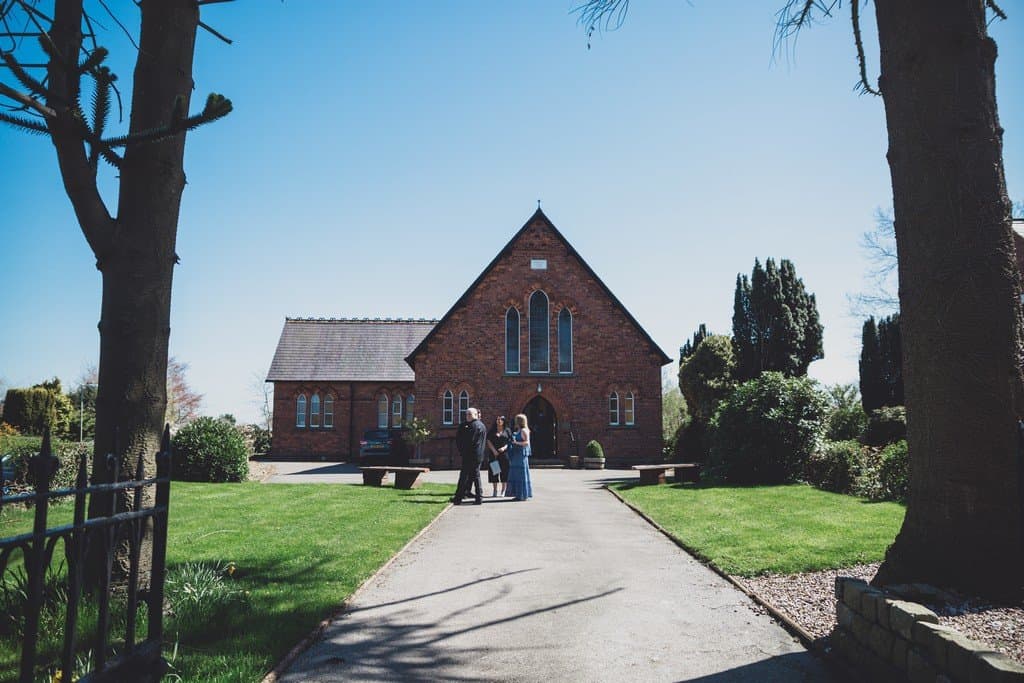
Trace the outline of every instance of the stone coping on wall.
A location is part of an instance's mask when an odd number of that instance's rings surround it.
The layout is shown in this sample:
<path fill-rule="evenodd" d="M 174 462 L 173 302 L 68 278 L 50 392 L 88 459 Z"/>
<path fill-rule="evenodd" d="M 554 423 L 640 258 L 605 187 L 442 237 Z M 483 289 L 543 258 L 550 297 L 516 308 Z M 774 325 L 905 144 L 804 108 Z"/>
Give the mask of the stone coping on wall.
<path fill-rule="evenodd" d="M 960 683 L 1024 682 L 1024 667 L 1008 657 L 964 636 L 950 628 L 939 624 L 937 615 L 923 605 L 897 598 L 869 585 L 864 580 L 848 577 L 837 577 L 835 587 L 837 601 L 837 623 L 832 638 L 834 651 L 849 664 L 866 675 L 870 680 Z"/>

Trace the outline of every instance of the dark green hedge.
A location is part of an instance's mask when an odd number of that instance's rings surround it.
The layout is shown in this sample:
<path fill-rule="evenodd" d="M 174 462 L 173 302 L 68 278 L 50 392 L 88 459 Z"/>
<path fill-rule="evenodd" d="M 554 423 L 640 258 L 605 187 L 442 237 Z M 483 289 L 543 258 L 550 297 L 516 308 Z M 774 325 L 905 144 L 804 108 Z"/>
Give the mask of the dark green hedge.
<path fill-rule="evenodd" d="M 248 476 L 248 449 L 242 436 L 236 427 L 226 421 L 203 416 L 182 428 L 173 438 L 172 451 L 172 475 L 175 479 L 205 482 L 243 482 Z"/>

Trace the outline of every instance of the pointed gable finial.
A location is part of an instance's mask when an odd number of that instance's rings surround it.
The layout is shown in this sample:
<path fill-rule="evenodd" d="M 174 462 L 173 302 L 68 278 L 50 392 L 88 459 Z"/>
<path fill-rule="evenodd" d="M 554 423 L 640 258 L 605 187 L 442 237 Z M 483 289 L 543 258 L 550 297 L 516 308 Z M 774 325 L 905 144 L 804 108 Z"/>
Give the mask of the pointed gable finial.
<path fill-rule="evenodd" d="M 541 201 L 539 198 L 537 201 L 537 209 L 540 210 L 541 208 Z"/>

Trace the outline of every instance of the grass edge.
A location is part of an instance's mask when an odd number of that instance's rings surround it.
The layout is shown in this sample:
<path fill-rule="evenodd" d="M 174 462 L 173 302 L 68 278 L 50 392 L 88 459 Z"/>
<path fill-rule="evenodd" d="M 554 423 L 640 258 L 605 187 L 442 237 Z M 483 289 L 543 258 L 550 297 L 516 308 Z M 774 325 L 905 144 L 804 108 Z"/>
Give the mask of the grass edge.
<path fill-rule="evenodd" d="M 308 634 L 286 653 L 282 659 L 264 676 L 260 683 L 277 683 L 284 671 L 315 643 L 329 626 L 347 611 L 351 603 L 369 584 L 388 568 L 415 542 L 438 522 L 448 511 L 453 505 L 449 502 L 436 516 L 399 549 L 382 565 L 355 588 L 351 594 L 346 598 L 311 630 Z"/>
<path fill-rule="evenodd" d="M 727 573 L 712 562 L 709 558 L 690 546 L 663 527 L 656 521 L 605 483 L 602 487 L 608 491 L 622 503 L 688 554 L 745 594 L 749 598 L 768 611 L 771 616 L 783 625 L 785 629 L 798 638 L 807 650 L 824 656 L 828 651 L 825 644 L 826 638 L 816 639 L 799 625 L 769 602 L 761 597 L 753 591 L 740 580 Z"/>

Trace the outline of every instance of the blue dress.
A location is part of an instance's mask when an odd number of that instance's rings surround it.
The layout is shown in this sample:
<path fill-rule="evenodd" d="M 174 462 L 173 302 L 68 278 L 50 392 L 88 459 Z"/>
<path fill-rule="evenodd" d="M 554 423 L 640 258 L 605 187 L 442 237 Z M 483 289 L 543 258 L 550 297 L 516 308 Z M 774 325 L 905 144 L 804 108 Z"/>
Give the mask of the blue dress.
<path fill-rule="evenodd" d="M 526 500 L 532 497 L 532 489 L 529 468 L 529 458 L 531 450 L 529 445 L 521 446 L 514 442 L 521 439 L 521 433 L 518 429 L 512 436 L 513 440 L 509 445 L 509 470 L 507 484 L 506 495 L 521 500 Z"/>

